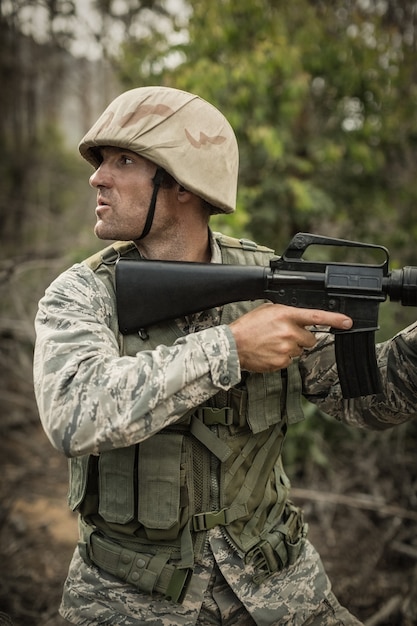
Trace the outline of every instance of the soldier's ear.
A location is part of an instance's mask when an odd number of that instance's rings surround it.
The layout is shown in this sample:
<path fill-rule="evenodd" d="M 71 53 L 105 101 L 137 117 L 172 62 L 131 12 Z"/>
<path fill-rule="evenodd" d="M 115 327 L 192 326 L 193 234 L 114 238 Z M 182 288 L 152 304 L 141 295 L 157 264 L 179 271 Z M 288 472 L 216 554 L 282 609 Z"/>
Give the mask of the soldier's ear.
<path fill-rule="evenodd" d="M 195 195 L 180 184 L 178 184 L 177 197 L 179 202 L 186 203 L 184 202 L 189 202 L 191 198 Z"/>

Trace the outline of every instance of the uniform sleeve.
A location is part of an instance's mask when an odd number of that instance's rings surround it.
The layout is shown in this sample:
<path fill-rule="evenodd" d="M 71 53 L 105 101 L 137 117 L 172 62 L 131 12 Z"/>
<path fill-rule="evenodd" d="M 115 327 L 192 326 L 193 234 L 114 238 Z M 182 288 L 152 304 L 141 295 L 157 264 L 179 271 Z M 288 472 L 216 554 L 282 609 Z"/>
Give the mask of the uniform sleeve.
<path fill-rule="evenodd" d="M 334 354 L 334 340 L 331 334 L 319 333 L 317 345 L 300 359 L 300 369 L 303 381 L 304 396 L 323 411 L 348 424 L 378 430 L 385 429 L 412 419 L 417 415 L 417 323 L 413 323 L 391 339 L 376 346 L 377 361 L 382 380 L 383 394 L 347 400 L 343 400 L 338 377 Z"/>
<path fill-rule="evenodd" d="M 160 346 L 155 350 L 140 352 L 133 356 L 120 356 L 117 338 L 111 328 L 116 314 L 113 303 L 104 285 L 87 266 L 77 264 L 56 279 L 47 290 L 40 303 L 35 322 L 36 338 L 34 361 L 34 380 L 35 392 L 42 424 L 53 445 L 68 456 L 74 456 L 127 446 L 145 439 L 166 426 L 176 421 L 190 409 L 205 401 L 221 389 L 228 389 L 240 380 L 239 360 L 231 331 L 223 325 L 180 338 L 172 347 Z"/>

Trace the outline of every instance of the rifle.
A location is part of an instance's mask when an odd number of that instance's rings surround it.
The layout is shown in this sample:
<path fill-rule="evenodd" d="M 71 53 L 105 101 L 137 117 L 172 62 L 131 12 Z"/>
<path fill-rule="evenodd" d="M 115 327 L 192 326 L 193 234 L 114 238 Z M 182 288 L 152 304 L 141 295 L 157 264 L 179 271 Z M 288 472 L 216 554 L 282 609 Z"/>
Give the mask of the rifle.
<path fill-rule="evenodd" d="M 116 263 L 116 287 L 119 327 L 122 334 L 137 332 L 151 325 L 233 302 L 263 300 L 301 308 L 311 308 L 344 313 L 353 319 L 352 329 L 343 331 L 335 329 L 335 356 L 343 397 L 350 398 L 381 393 L 382 387 L 375 352 L 375 332 L 378 328 L 379 304 L 389 298 L 406 306 L 417 306 L 417 267 L 408 266 L 401 269 L 389 271 L 389 251 L 382 246 L 298 232 L 293 238 L 282 256 L 271 259 L 269 267 L 182 262 L 121 259 Z M 376 253 L 382 258 L 369 264 L 361 263 L 310 261 L 305 258 L 306 249 L 312 245 L 351 248 L 360 255 L 364 252 Z"/>

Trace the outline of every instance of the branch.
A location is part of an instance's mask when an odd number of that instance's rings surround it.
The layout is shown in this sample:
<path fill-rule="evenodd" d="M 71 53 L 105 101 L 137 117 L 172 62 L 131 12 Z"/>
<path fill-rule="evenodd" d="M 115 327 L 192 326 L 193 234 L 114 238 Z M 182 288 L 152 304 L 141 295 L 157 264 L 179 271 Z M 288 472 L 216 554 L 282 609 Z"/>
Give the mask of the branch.
<path fill-rule="evenodd" d="M 339 504 L 354 508 L 370 510 L 374 511 L 382 515 L 402 518 L 411 520 L 417 522 L 417 511 L 410 511 L 402 507 L 386 504 L 383 500 L 378 500 L 366 494 L 352 495 L 345 495 L 327 492 L 319 492 L 314 490 L 293 488 L 291 491 L 292 496 L 301 499 L 339 505 Z"/>
<path fill-rule="evenodd" d="M 398 541 L 396 541 L 392 543 L 390 547 L 394 550 L 400 553 L 405 555 L 410 558 L 417 560 L 417 548 Z"/>
<path fill-rule="evenodd" d="M 398 595 L 392 597 L 370 618 L 364 623 L 364 626 L 376 626 L 381 623 L 386 623 L 386 621 L 400 606 L 403 600 L 402 596 Z"/>

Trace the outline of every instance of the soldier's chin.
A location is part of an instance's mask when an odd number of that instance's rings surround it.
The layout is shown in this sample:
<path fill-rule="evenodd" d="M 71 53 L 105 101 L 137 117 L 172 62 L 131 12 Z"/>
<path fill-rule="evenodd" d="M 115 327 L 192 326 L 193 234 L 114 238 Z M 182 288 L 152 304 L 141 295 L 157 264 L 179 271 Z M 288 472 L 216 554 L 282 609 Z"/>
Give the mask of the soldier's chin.
<path fill-rule="evenodd" d="M 111 229 L 107 227 L 99 220 L 96 224 L 94 228 L 94 233 L 97 238 L 103 240 L 113 240 L 118 239 L 117 234 Z"/>

